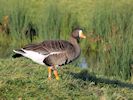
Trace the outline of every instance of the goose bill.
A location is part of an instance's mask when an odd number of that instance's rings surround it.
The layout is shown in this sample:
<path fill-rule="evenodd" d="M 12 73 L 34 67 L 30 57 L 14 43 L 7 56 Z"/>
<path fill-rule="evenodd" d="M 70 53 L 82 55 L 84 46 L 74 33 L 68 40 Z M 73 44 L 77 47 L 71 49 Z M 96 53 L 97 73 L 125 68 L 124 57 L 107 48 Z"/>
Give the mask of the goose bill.
<path fill-rule="evenodd" d="M 85 40 L 86 36 L 82 33 L 84 32 L 79 32 L 79 36 L 80 38 L 84 38 Z"/>

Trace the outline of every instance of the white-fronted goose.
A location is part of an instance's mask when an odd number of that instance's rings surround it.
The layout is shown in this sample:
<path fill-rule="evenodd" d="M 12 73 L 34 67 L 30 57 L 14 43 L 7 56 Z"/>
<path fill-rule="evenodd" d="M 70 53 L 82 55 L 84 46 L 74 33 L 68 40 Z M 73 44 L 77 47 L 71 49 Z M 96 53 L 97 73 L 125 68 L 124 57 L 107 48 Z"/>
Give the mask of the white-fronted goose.
<path fill-rule="evenodd" d="M 72 31 L 71 36 L 69 41 L 61 40 L 50 40 L 44 41 L 40 43 L 36 44 L 32 44 L 25 46 L 25 47 L 18 50 L 12 50 L 17 54 L 13 55 L 14 58 L 22 56 L 32 59 L 33 61 L 40 64 L 49 66 L 48 69 L 48 78 L 51 79 L 51 70 L 55 71 L 54 72 L 54 74 L 57 80 L 59 80 L 58 71 L 57 73 L 56 66 L 61 66 L 69 63 L 79 57 L 80 53 L 80 48 L 78 44 L 79 37 L 80 38 L 86 38 L 86 37 L 83 33 L 81 29 L 77 28 Z"/>

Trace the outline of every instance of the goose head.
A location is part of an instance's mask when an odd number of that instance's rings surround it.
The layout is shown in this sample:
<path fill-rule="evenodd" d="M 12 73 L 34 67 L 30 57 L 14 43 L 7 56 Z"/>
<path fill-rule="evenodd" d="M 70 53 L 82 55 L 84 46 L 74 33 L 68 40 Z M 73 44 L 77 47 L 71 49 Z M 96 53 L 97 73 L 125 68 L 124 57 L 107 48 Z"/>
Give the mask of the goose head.
<path fill-rule="evenodd" d="M 73 30 L 72 33 L 71 37 L 77 40 L 78 43 L 80 38 L 81 38 L 85 39 L 86 37 L 83 33 L 82 29 L 78 28 L 77 28 Z"/>

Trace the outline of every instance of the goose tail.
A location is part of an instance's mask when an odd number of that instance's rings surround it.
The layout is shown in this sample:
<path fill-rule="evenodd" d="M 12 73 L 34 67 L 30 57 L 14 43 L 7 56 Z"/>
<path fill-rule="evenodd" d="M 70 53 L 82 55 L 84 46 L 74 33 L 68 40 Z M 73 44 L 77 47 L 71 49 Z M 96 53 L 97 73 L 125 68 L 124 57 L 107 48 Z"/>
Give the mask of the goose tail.
<path fill-rule="evenodd" d="M 22 55 L 26 53 L 21 49 L 19 50 L 13 50 L 13 51 L 15 54 L 11 57 L 16 58 L 24 56 Z"/>

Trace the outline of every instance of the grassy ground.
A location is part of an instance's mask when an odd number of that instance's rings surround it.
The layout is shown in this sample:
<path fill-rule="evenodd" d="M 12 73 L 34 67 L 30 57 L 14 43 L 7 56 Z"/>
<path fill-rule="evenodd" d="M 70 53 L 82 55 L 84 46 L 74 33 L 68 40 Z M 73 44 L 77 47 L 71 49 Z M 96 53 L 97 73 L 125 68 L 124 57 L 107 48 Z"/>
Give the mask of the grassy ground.
<path fill-rule="evenodd" d="M 78 68 L 80 67 L 75 67 L 72 65 L 68 65 L 63 68 L 63 71 L 59 70 L 60 78 L 58 82 L 54 77 L 49 81 L 47 78 L 47 68 L 45 65 L 44 67 L 34 63 L 27 59 L 21 58 L 15 59 L 9 58 L 11 59 L 1 59 L 0 62 L 0 99 L 3 100 L 12 100 L 10 99 L 17 100 L 65 100 L 63 99 L 72 100 L 132 100 L 133 98 L 133 84 L 132 84 L 118 80 L 114 80 L 107 78 L 103 77 L 101 78 L 97 76 L 96 76 L 84 69 Z"/>

